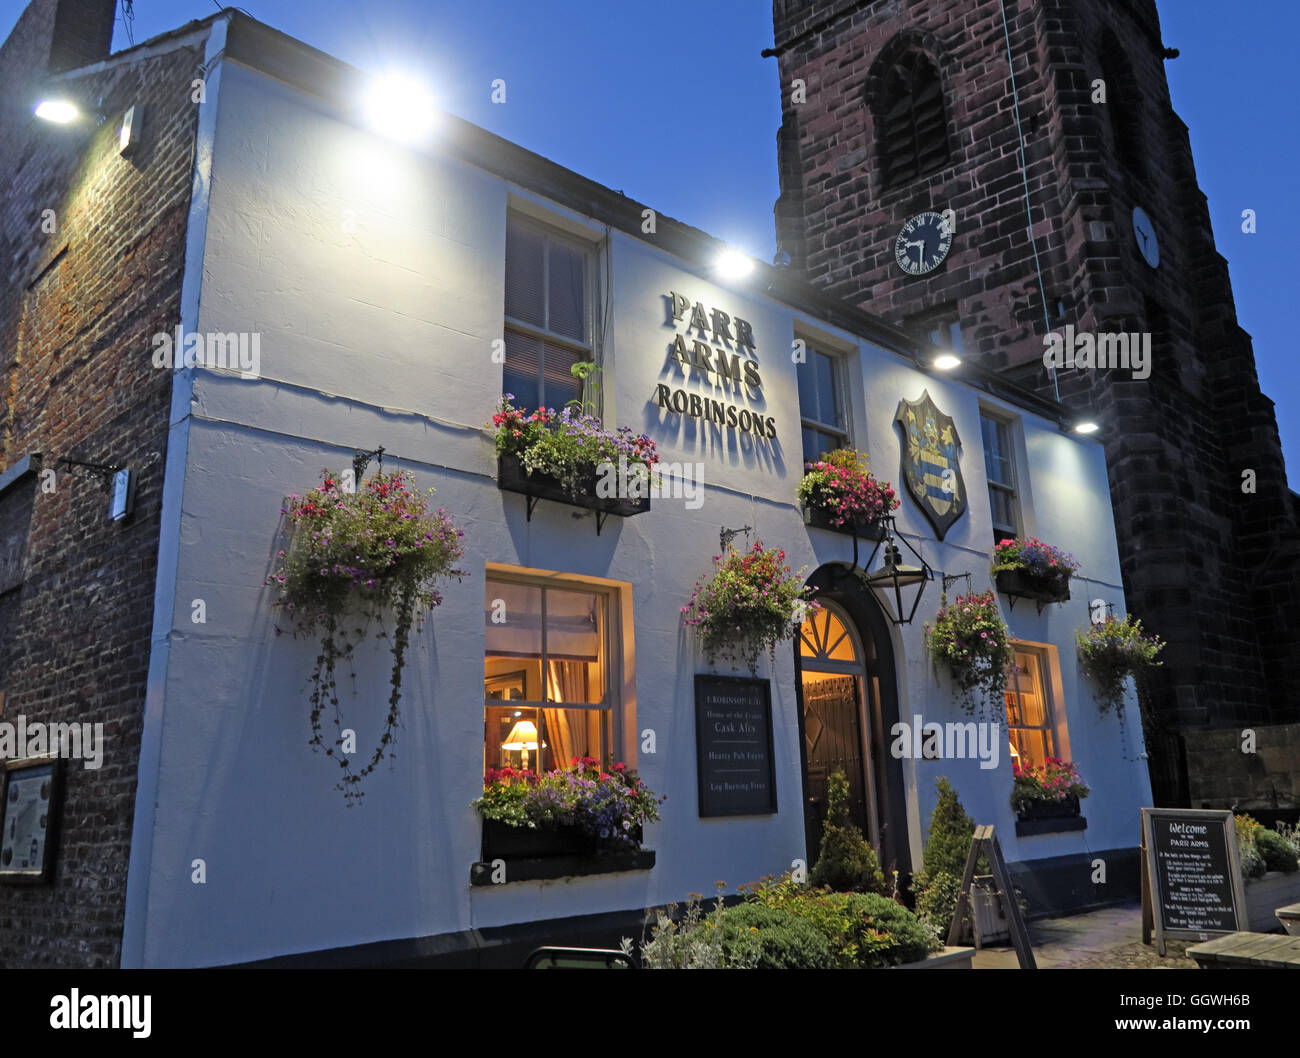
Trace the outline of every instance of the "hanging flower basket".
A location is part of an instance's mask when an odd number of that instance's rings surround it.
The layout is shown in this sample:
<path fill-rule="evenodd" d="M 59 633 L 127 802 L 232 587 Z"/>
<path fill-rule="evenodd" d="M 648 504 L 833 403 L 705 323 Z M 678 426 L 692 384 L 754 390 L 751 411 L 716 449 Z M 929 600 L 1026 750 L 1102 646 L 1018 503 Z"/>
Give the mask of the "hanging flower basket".
<path fill-rule="evenodd" d="M 656 443 L 645 434 L 634 435 L 629 426 L 607 431 L 599 418 L 568 406 L 557 413 L 552 409 L 538 409 L 529 413 L 512 405 L 513 394 L 504 394 L 492 419 L 498 456 L 498 484 L 500 489 L 529 496 L 529 516 L 538 498 L 627 517 L 650 510 L 651 470 L 658 460 Z"/>
<path fill-rule="evenodd" d="M 1006 539 L 996 545 L 991 570 L 998 592 L 1011 596 L 1029 598 L 1040 602 L 1059 603 L 1070 599 L 1069 582 L 1071 577 L 1080 567 L 1071 555 L 1031 537 L 1027 540 Z"/>
<path fill-rule="evenodd" d="M 1079 632 L 1077 636 L 1077 647 L 1081 672 L 1096 684 L 1096 698 L 1100 712 L 1104 715 L 1113 709 L 1122 718 L 1125 680 L 1130 676 L 1140 679 L 1162 663 L 1157 656 L 1166 644 L 1157 636 L 1149 636 L 1142 632 L 1141 622 L 1127 614 L 1122 622 L 1109 615 L 1104 621 Z"/>
<path fill-rule="evenodd" d="M 817 604 L 811 601 L 811 590 L 803 587 L 803 568 L 795 575 L 785 563 L 785 550 L 767 550 L 757 541 L 747 553 L 731 548 L 725 555 L 715 556 L 716 572 L 696 582 L 689 604 L 681 609 L 687 624 L 698 629 L 706 659 L 712 664 L 718 657 L 730 663 L 744 663 L 753 674 L 759 654 L 766 650 L 774 663 L 775 644 L 790 637 Z"/>
<path fill-rule="evenodd" d="M 885 518 L 900 505 L 900 501 L 889 482 L 879 482 L 867 471 L 865 456 L 850 449 L 839 449 L 826 454 L 822 460 L 805 464 L 805 473 L 798 486 L 797 494 L 807 525 L 839 532 L 850 533 L 873 540 L 881 540 Z"/>
<path fill-rule="evenodd" d="M 925 625 L 926 649 L 935 665 L 948 673 L 958 688 L 958 700 L 967 713 L 974 715 L 984 705 L 992 720 L 1004 716 L 1003 694 L 1007 669 L 1014 657 L 1008 630 L 1000 615 L 995 594 L 992 590 L 983 593 L 958 595 L 950 605 L 944 595 L 933 625 Z"/>
<path fill-rule="evenodd" d="M 435 586 L 443 577 L 466 575 L 452 566 L 462 555 L 461 533 L 441 508 L 431 513 L 427 501 L 433 490 L 422 493 L 413 489 L 413 476 L 406 472 L 376 473 L 353 494 L 343 490 L 339 474 L 325 471 L 322 484 L 304 496 L 292 495 L 282 511 L 294 531 L 289 548 L 278 553 L 275 570 L 264 583 L 280 590 L 276 604 L 297 634 L 319 636 L 321 648 L 311 673 L 310 720 L 313 751 L 324 746 L 320 717 L 327 706 L 332 711 L 337 736 L 323 752 L 337 761 L 344 775 L 338 786 L 349 805 L 363 796 L 357 786 L 391 750 L 399 720 L 402 677 L 412 626 L 443 601 Z M 343 734 L 346 727 L 336 686 L 336 670 L 340 659 L 349 661 L 371 622 L 393 613 L 391 690 L 382 733 L 368 761 L 354 772 Z"/>

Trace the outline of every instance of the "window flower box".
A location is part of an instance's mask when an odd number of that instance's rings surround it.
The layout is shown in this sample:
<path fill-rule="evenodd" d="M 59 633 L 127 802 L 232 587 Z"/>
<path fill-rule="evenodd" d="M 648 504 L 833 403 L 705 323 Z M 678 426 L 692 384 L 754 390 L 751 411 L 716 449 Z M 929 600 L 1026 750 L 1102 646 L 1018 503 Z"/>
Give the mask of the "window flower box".
<path fill-rule="evenodd" d="M 513 395 L 504 394 L 492 419 L 498 460 L 498 488 L 526 496 L 529 521 L 537 501 L 545 499 L 596 511 L 598 533 L 608 513 L 626 517 L 649 511 L 651 472 L 658 459 L 656 443 L 645 434 L 634 435 L 629 427 L 606 429 L 598 417 L 567 407 L 560 412 L 542 408 L 529 413 L 512 405 Z"/>
<path fill-rule="evenodd" d="M 1050 801 L 1038 800 L 1025 802 L 1018 812 L 1018 818 L 1025 820 L 1039 820 L 1075 817 L 1080 815 L 1080 802 L 1078 796 L 1072 795 L 1058 801 Z"/>
<path fill-rule="evenodd" d="M 1005 539 L 996 545 L 990 570 L 1000 593 L 1013 598 L 1030 598 L 1039 604 L 1064 602 L 1070 598 L 1069 579 L 1080 567 L 1072 556 L 1035 538 L 1025 540 Z"/>
<path fill-rule="evenodd" d="M 626 517 L 648 512 L 651 508 L 646 479 L 647 496 L 634 498 L 615 495 L 602 496 L 598 488 L 599 470 L 595 464 L 587 464 L 578 469 L 573 486 L 568 485 L 555 476 L 539 471 L 528 473 L 518 455 L 504 453 L 498 457 L 498 486 L 501 491 L 512 492 L 528 497 L 528 520 L 538 500 L 544 499 L 590 510 L 604 515 L 613 514 Z M 615 481 L 618 467 L 613 467 Z"/>
<path fill-rule="evenodd" d="M 884 521 L 901 503 L 889 481 L 878 482 L 867 470 L 868 463 L 865 455 L 848 449 L 839 449 L 825 454 L 823 460 L 805 464 L 805 472 L 796 491 L 806 525 L 878 541 L 882 538 Z"/>
<path fill-rule="evenodd" d="M 864 518 L 850 523 L 837 522 L 831 512 L 824 508 L 803 504 L 801 508 L 804 524 L 811 528 L 817 528 L 844 534 L 851 534 L 865 540 L 876 541 L 882 540 L 884 535 L 884 524 L 882 520 L 869 521 Z"/>
<path fill-rule="evenodd" d="M 1042 603 L 1060 603 L 1070 600 L 1069 575 L 1037 575 L 1021 570 L 999 572 L 994 575 L 998 593 L 1013 597 L 1026 598 Z"/>
<path fill-rule="evenodd" d="M 657 820 L 660 801 L 623 763 L 612 765 L 607 773 L 593 757 L 574 758 L 570 766 L 541 774 L 509 768 L 491 769 L 484 778 L 484 795 L 473 803 L 483 819 L 482 860 L 471 867 L 471 884 L 475 885 L 649 868 L 654 864 L 654 853 L 642 849 L 643 823 Z"/>

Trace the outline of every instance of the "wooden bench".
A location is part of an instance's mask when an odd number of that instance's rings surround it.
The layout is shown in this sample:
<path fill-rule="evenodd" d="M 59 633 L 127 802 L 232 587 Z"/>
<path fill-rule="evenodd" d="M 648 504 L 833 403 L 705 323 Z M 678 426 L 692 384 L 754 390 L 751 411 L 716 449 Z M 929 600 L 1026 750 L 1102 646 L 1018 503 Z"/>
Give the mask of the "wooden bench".
<path fill-rule="evenodd" d="M 1187 955 L 1196 961 L 1200 969 L 1250 968 L 1255 969 L 1300 969 L 1300 936 L 1246 932 L 1238 932 L 1187 948 Z"/>
<path fill-rule="evenodd" d="M 1300 902 L 1276 910 L 1275 914 L 1285 928 L 1287 933 L 1293 936 L 1300 936 Z"/>

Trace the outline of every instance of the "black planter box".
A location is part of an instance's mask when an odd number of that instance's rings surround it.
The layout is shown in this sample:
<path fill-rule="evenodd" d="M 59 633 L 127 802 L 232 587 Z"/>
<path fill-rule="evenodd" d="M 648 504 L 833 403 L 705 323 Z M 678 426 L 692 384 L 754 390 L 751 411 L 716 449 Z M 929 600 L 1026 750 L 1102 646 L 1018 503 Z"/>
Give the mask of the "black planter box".
<path fill-rule="evenodd" d="M 511 826 L 495 820 L 484 820 L 483 824 L 482 855 L 484 860 L 518 858 L 538 858 L 552 856 L 581 856 L 595 854 L 599 843 L 595 837 L 575 828 L 537 829 Z"/>
<path fill-rule="evenodd" d="M 598 532 L 604 516 L 611 514 L 628 517 L 650 511 L 650 500 L 648 496 L 637 499 L 614 497 L 605 498 L 597 495 L 598 472 L 594 464 L 583 468 L 578 474 L 577 489 L 571 490 L 554 476 L 538 473 L 528 474 L 517 455 L 503 454 L 498 456 L 498 486 L 500 490 L 528 496 L 528 520 L 537 501 L 544 499 L 595 511 L 598 515 Z"/>
<path fill-rule="evenodd" d="M 1071 796 L 1063 800 L 1057 801 L 1026 801 L 1018 813 L 1019 818 L 1023 820 L 1037 820 L 1076 817 L 1080 816 L 1080 802 L 1078 796 Z"/>
<path fill-rule="evenodd" d="M 471 865 L 470 884 L 477 887 L 514 882 L 583 876 L 652 869 L 656 861 L 656 853 L 652 850 L 620 850 L 585 856 L 556 856 L 537 858 L 502 859 L 504 863 L 504 878 L 502 882 L 493 881 L 496 868 L 492 862 L 477 862 Z"/>
<path fill-rule="evenodd" d="M 994 576 L 998 592 L 1010 596 L 1027 598 L 1043 603 L 1058 603 L 1070 600 L 1069 576 L 1041 577 L 1030 574 L 1022 570 L 1000 571 Z"/>
<path fill-rule="evenodd" d="M 1016 823 L 1016 833 L 1018 837 L 1032 836 L 1055 833 L 1082 831 L 1087 829 L 1087 820 L 1082 816 L 1024 819 L 1018 819 Z"/>
<path fill-rule="evenodd" d="M 855 535 L 865 540 L 880 541 L 883 537 L 883 522 L 859 522 L 840 525 L 832 523 L 832 515 L 824 508 L 805 505 L 801 508 L 805 525 L 848 535 Z"/>

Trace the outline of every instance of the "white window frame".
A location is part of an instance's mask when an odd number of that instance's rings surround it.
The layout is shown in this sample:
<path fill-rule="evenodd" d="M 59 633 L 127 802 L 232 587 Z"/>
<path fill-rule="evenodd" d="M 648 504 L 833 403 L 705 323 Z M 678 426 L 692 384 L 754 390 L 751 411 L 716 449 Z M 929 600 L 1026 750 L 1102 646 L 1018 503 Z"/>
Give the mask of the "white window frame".
<path fill-rule="evenodd" d="M 804 417 L 802 409 L 802 400 L 799 400 L 800 420 L 800 452 L 803 452 L 803 431 L 805 427 L 840 437 L 841 441 L 839 447 L 853 448 L 853 437 L 850 396 L 847 382 L 848 376 L 848 355 L 817 341 L 796 334 L 798 339 L 804 342 L 808 362 L 815 353 L 828 357 L 832 364 L 832 386 L 844 420 L 843 426 L 828 423 Z M 802 382 L 804 374 L 796 370 L 796 380 L 797 388 Z"/>
<path fill-rule="evenodd" d="M 600 291 L 599 274 L 602 254 L 600 246 L 542 221 L 531 215 L 513 209 L 507 213 L 507 241 L 511 228 L 526 230 L 542 237 L 546 241 L 543 256 L 542 299 L 545 316 L 549 316 L 549 244 L 558 243 L 581 252 L 585 259 L 583 340 L 579 341 L 531 322 L 520 320 L 505 313 L 505 290 L 503 285 L 503 334 L 516 333 L 534 340 L 561 346 L 580 355 L 580 359 L 602 364 L 597 320 L 597 303 Z M 557 407 L 553 402 L 549 402 L 545 390 L 545 351 L 539 365 L 538 387 L 542 406 Z M 503 387 L 505 370 L 503 363 Z"/>
<path fill-rule="evenodd" d="M 1025 519 L 1023 507 L 1024 492 L 1021 486 L 1022 475 L 1020 471 L 1018 455 L 1018 440 L 1019 420 L 982 404 L 979 409 L 981 422 L 981 446 L 985 461 L 985 477 L 990 496 L 990 526 L 996 539 L 1004 531 L 1009 530 L 1017 539 L 1025 537 Z M 1005 429 L 1007 444 L 1006 458 L 1012 483 L 995 482 L 988 474 L 988 446 L 984 434 L 984 420 L 988 420 Z M 995 490 L 1010 494 L 1016 522 L 1014 526 L 998 526 L 994 520 L 994 506 L 991 493 Z"/>
<path fill-rule="evenodd" d="M 542 570 L 527 572 L 489 568 L 485 572 L 485 593 L 489 582 L 509 582 L 539 589 L 541 593 L 541 628 L 542 700 L 509 699 L 511 705 L 530 710 L 557 709 L 594 710 L 609 712 L 609 750 L 614 762 L 623 759 L 631 767 L 635 767 L 635 760 L 625 760 L 625 711 L 622 691 L 624 683 L 625 645 L 623 641 L 623 607 L 620 589 L 609 584 Z M 605 676 L 604 701 L 597 703 L 546 702 L 546 591 L 579 591 L 601 596 L 605 603 L 605 634 L 602 642 Z M 485 643 L 483 716 L 485 723 L 488 708 L 503 708 L 502 700 L 488 698 L 486 694 L 487 673 L 486 664 L 488 656 Z"/>

